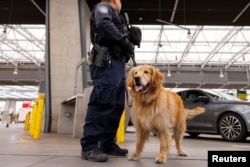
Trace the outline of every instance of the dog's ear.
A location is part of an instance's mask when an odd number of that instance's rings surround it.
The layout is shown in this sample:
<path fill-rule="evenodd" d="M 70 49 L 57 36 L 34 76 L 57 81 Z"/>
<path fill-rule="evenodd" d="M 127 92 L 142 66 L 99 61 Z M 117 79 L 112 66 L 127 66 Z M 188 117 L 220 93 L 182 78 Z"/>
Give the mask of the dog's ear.
<path fill-rule="evenodd" d="M 153 87 L 157 87 L 162 84 L 163 80 L 164 80 L 164 76 L 163 73 L 162 73 L 157 69 L 153 67 L 152 68 L 152 85 Z"/>
<path fill-rule="evenodd" d="M 134 68 L 132 68 L 129 72 L 126 80 L 127 86 L 132 88 L 134 85 L 132 84 L 134 84 L 133 80 L 134 78 L 134 74 L 133 76 L 134 72 Z"/>

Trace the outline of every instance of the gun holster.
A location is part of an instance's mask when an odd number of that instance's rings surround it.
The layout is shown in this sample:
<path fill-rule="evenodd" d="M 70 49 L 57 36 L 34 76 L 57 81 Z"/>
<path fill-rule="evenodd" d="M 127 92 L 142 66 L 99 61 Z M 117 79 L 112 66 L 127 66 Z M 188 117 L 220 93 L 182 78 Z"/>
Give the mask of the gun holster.
<path fill-rule="evenodd" d="M 95 43 L 91 51 L 92 59 L 92 60 L 97 67 L 102 68 L 106 65 L 109 55 L 109 49 L 106 47 L 101 47 L 100 45 L 96 44 Z"/>

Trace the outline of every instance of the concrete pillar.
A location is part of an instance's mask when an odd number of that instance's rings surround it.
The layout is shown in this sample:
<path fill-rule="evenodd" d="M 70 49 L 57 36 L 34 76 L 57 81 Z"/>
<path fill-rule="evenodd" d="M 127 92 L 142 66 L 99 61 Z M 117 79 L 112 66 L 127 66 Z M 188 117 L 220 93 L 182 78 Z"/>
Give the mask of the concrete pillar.
<path fill-rule="evenodd" d="M 4 110 L 9 110 L 10 112 L 15 111 L 16 111 L 16 101 L 14 100 L 7 100 L 5 101 Z"/>
<path fill-rule="evenodd" d="M 5 103 L 2 115 L 2 121 L 6 123 L 9 123 L 10 119 L 10 115 L 8 114 L 12 114 L 11 113 L 16 111 L 16 101 L 14 100 L 6 100 Z"/>
<path fill-rule="evenodd" d="M 50 44 L 50 72 L 51 94 L 51 132 L 57 132 L 58 122 L 59 116 L 61 109 L 63 101 L 71 96 L 73 97 L 76 66 L 82 58 L 81 47 L 80 36 L 79 13 L 78 0 L 50 0 L 49 3 L 49 17 Z M 85 20 L 86 26 L 89 26 L 89 18 L 90 12 L 85 1 L 85 5 L 84 9 L 86 14 Z M 78 85 L 82 85 L 82 79 L 81 70 L 79 70 L 78 75 Z M 78 86 L 78 92 L 82 92 L 82 86 Z M 86 28 L 86 35 L 89 36 L 89 28 Z"/>

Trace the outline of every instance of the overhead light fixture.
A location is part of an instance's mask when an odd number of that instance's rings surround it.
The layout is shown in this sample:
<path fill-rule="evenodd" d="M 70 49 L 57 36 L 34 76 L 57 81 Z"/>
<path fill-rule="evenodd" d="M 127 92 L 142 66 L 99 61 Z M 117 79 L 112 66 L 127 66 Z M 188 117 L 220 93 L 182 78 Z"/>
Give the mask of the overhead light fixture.
<path fill-rule="evenodd" d="M 190 38 L 191 37 L 191 33 L 189 28 L 187 34 L 187 38 Z"/>
<path fill-rule="evenodd" d="M 3 33 L 6 34 L 7 32 L 7 27 L 8 26 L 4 25 Z"/>
<path fill-rule="evenodd" d="M 171 77 L 170 69 L 167 74 L 167 77 Z"/>
<path fill-rule="evenodd" d="M 225 77 L 224 76 L 222 69 L 221 69 L 219 77 L 221 78 Z"/>
<path fill-rule="evenodd" d="M 187 34 L 189 37 L 191 34 L 191 33 L 190 29 L 176 24 L 165 21 L 160 19 L 156 19 L 157 22 L 158 20 L 158 22 L 166 24 L 175 26 L 188 31 Z"/>
<path fill-rule="evenodd" d="M 16 65 L 14 72 L 12 73 L 15 75 L 19 74 L 18 73 L 18 70 Z"/>
<path fill-rule="evenodd" d="M 3 30 L 1 37 L 4 39 L 7 37 L 7 26 L 5 24 Z"/>
<path fill-rule="evenodd" d="M 171 77 L 171 73 L 169 69 L 167 75 L 169 77 Z"/>
<path fill-rule="evenodd" d="M 167 77 L 171 77 L 171 73 L 170 68 L 168 63 L 168 70 Z"/>

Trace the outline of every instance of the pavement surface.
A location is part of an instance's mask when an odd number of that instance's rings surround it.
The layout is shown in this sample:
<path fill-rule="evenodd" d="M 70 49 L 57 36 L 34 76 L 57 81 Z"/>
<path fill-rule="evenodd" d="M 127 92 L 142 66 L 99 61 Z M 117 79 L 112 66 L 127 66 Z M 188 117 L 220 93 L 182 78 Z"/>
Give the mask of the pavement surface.
<path fill-rule="evenodd" d="M 74 138 L 70 135 L 64 135 L 53 133 L 42 133 L 40 139 L 34 139 L 30 136 L 28 131 L 24 130 L 24 124 L 10 124 L 8 128 L 5 127 L 6 124 L 0 122 L 0 167 L 129 167 L 159 167 L 163 166 L 166 167 L 207 167 L 207 163 L 208 151 L 213 150 L 220 151 L 235 150 L 239 151 L 250 150 L 250 137 L 245 142 L 235 143 L 223 141 L 220 136 L 206 135 L 202 135 L 197 138 L 192 138 L 186 135 L 183 140 L 183 148 L 188 153 L 188 157 L 178 157 L 174 144 L 172 146 L 168 156 L 168 160 L 166 164 L 158 164 L 154 162 L 156 156 L 157 156 L 159 148 L 158 138 L 152 135 L 146 145 L 139 161 L 131 161 L 127 160 L 127 157 L 118 157 L 110 156 L 109 161 L 107 162 L 91 162 L 80 158 L 80 153 L 81 151 L 79 138 Z M 128 127 L 125 137 L 125 143 L 117 143 L 123 148 L 127 148 L 130 154 L 134 150 L 136 138 L 133 127 Z"/>

